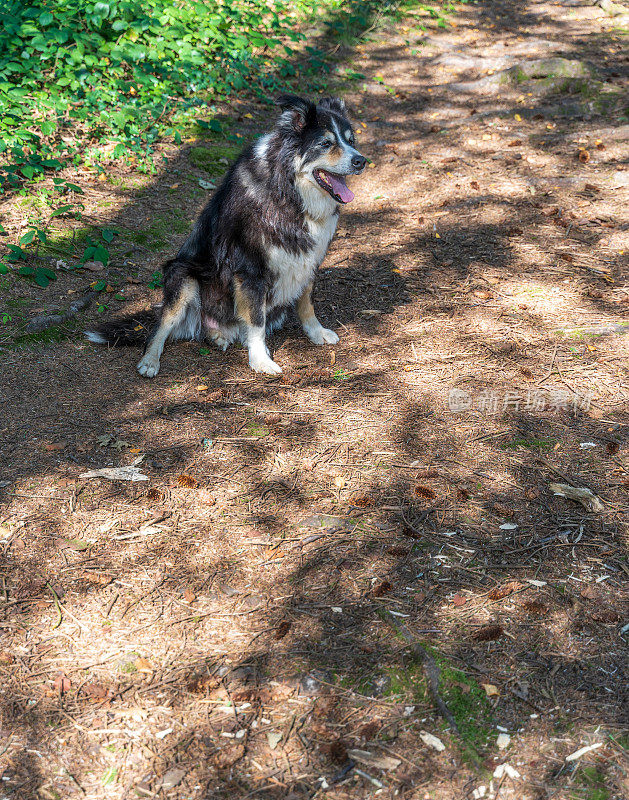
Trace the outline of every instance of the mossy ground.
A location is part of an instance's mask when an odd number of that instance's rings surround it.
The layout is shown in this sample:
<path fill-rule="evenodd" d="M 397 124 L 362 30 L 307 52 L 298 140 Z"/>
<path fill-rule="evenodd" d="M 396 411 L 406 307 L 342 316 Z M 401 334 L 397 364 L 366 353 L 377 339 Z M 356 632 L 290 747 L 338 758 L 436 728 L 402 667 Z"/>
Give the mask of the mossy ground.
<path fill-rule="evenodd" d="M 595 766 L 581 766 L 574 781 L 575 788 L 571 795 L 572 800 L 609 800 L 611 795 L 609 790 L 606 785 L 607 782 L 605 774 Z"/>
<path fill-rule="evenodd" d="M 470 676 L 453 666 L 447 656 L 432 647 L 426 647 L 429 653 L 438 665 L 440 673 L 439 693 L 454 717 L 459 731 L 459 737 L 454 736 L 453 740 L 458 741 L 463 757 L 472 762 L 478 763 L 480 754 L 485 753 L 492 743 L 494 726 L 490 703 L 482 687 Z M 406 665 L 387 669 L 385 673 L 388 683 L 383 693 L 387 698 L 395 698 L 410 704 L 433 705 L 422 663 L 411 661 Z M 364 676 L 353 688 L 360 693 L 368 694 L 375 678 L 373 676 Z"/>
<path fill-rule="evenodd" d="M 202 145 L 197 145 L 192 147 L 189 154 L 189 159 L 192 164 L 206 173 L 213 178 L 217 178 L 223 175 L 226 171 L 228 167 L 238 155 L 242 148 L 242 144 L 233 144 L 229 143 L 219 144 L 210 143 Z"/>

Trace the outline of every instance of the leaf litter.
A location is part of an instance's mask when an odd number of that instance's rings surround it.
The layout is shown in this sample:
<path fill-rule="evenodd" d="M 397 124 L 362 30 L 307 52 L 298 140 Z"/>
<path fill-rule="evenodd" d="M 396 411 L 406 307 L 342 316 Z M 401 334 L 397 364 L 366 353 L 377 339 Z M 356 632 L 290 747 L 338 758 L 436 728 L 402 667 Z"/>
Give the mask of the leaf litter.
<path fill-rule="evenodd" d="M 381 139 L 395 139 L 365 176 L 365 199 L 388 189 L 376 213 L 360 194 L 345 223 L 348 235 L 335 241 L 317 287 L 317 302 L 343 336 L 333 358 L 288 333 L 279 348 L 286 379 L 273 387 L 248 372 L 240 351 L 197 356 L 184 345 L 169 348 L 159 384 L 124 384 L 113 354 L 70 356 L 74 342 L 22 360 L 15 382 L 35 394 L 51 374 L 80 371 L 52 417 L 28 417 L 29 434 L 41 444 L 12 451 L 2 507 L 8 557 L 0 585 L 9 660 L 0 664 L 12 701 L 2 730 L 17 731 L 23 714 L 60 720 L 46 731 L 87 793 L 122 797 L 137 788 L 188 800 L 211 788 L 235 799 L 252 792 L 300 796 L 326 784 L 329 792 L 359 797 L 378 788 L 450 799 L 480 785 L 475 763 L 495 774 L 494 790 L 528 800 L 542 784 L 559 797 L 576 791 L 571 772 L 554 768 L 590 740 L 602 744 L 575 761 L 601 760 L 611 786 L 620 776 L 601 731 L 615 731 L 620 715 L 619 649 L 626 563 L 620 545 L 626 508 L 622 366 L 622 234 L 608 188 L 615 183 L 594 141 L 605 140 L 605 159 L 622 159 L 613 117 L 557 117 L 552 108 L 579 101 L 578 93 L 540 99 L 536 80 L 525 88 L 506 86 L 493 98 L 460 98 L 447 84 L 454 79 L 426 53 L 469 58 L 466 69 L 513 48 L 529 47 L 531 59 L 547 56 L 556 14 L 564 13 L 562 35 L 598 29 L 577 10 L 536 6 L 524 43 L 472 13 L 478 31 L 439 26 L 421 16 L 437 43 L 406 54 L 408 33 L 384 28 L 354 54 L 364 75 L 378 70 L 403 99 L 421 85 L 427 104 L 404 112 L 422 134 L 421 147 L 396 136 L 380 84 L 346 92 L 361 113 L 364 148 L 375 155 Z M 73 418 L 96 442 L 106 406 L 119 440 L 145 450 L 153 488 L 145 492 L 133 480 L 85 481 Z M 41 796 L 81 793 L 51 749 Z M 605 510 L 548 496 L 549 481 L 590 488 Z M 153 257 L 136 252 L 138 301 L 146 305 Z M 114 183 L 92 181 L 93 213 L 116 195 Z M 470 390 L 470 413 L 448 409 L 448 392 L 458 385 Z M 192 220 L 198 202 L 191 191 L 172 202 Z M 496 725 L 518 733 L 507 746 L 511 764 L 494 764 L 506 735 Z M 101 747 L 87 768 L 83 736 Z M 321 521 L 307 537 L 297 523 L 308 516 Z M 266 413 L 268 436 L 247 436 Z M 580 441 L 619 442 L 619 447 L 581 448 Z M 598 37 L 588 36 L 589 58 L 599 60 Z M 95 451 L 101 457 L 118 457 L 112 441 Z M 88 550 L 59 547 L 61 541 L 91 542 Z M 6 375 L 16 375 L 13 352 L 6 353 Z M 131 203 L 123 219 L 147 214 Z M 20 757 L 14 737 L 4 758 Z M 505 19 L 519 31 L 517 15 L 507 8 Z M 601 592 L 599 600 L 580 593 L 591 585 Z M 577 401 L 593 390 L 590 411 Z M 586 164 L 573 156 L 582 147 L 590 153 Z M 146 178 L 149 203 L 158 194 Z M 202 502 L 206 485 L 216 502 Z M 440 751 L 419 735 L 438 739 Z M 154 520 L 167 510 L 166 526 Z"/>

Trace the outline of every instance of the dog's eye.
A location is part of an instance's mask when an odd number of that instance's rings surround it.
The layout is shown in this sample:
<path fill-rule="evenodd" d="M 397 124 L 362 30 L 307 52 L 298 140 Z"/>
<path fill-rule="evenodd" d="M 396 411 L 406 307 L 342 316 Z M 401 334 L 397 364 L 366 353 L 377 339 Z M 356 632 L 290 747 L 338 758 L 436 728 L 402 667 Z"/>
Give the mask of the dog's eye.
<path fill-rule="evenodd" d="M 323 149 L 328 149 L 332 147 L 332 141 L 328 140 L 323 140 L 322 144 L 321 145 Z"/>

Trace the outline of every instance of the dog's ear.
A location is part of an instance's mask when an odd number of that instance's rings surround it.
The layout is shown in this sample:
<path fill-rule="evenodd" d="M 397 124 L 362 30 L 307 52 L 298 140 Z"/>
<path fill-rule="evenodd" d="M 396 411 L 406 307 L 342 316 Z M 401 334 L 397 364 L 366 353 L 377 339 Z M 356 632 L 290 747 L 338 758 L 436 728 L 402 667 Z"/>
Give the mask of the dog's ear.
<path fill-rule="evenodd" d="M 347 108 L 344 101 L 338 97 L 326 97 L 319 101 L 318 108 L 324 111 L 332 112 L 347 116 Z"/>
<path fill-rule="evenodd" d="M 291 129 L 300 132 L 304 129 L 309 121 L 314 118 L 316 109 L 313 103 L 296 95 L 290 95 L 286 94 L 277 98 L 276 103 L 283 110 L 279 121 Z"/>

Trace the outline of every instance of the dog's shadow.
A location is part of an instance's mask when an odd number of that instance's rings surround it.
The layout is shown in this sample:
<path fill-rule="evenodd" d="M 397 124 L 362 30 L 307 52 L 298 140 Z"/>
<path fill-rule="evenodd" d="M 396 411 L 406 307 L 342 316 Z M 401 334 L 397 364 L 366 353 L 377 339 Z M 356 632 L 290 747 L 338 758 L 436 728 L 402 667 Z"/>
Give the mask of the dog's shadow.
<path fill-rule="evenodd" d="M 313 298 L 316 315 L 324 326 L 336 329 L 339 324 L 358 325 L 371 331 L 378 328 L 384 315 L 394 312 L 399 306 L 411 302 L 404 278 L 393 271 L 394 263 L 390 260 L 379 257 L 377 263 L 363 269 L 352 267 L 324 267 L 320 269 L 316 280 Z M 270 338 L 275 349 L 279 349 L 286 340 L 292 338 L 301 327 L 295 311 L 291 309 L 282 329 L 274 333 Z M 361 255 L 352 258 L 363 258 Z"/>

